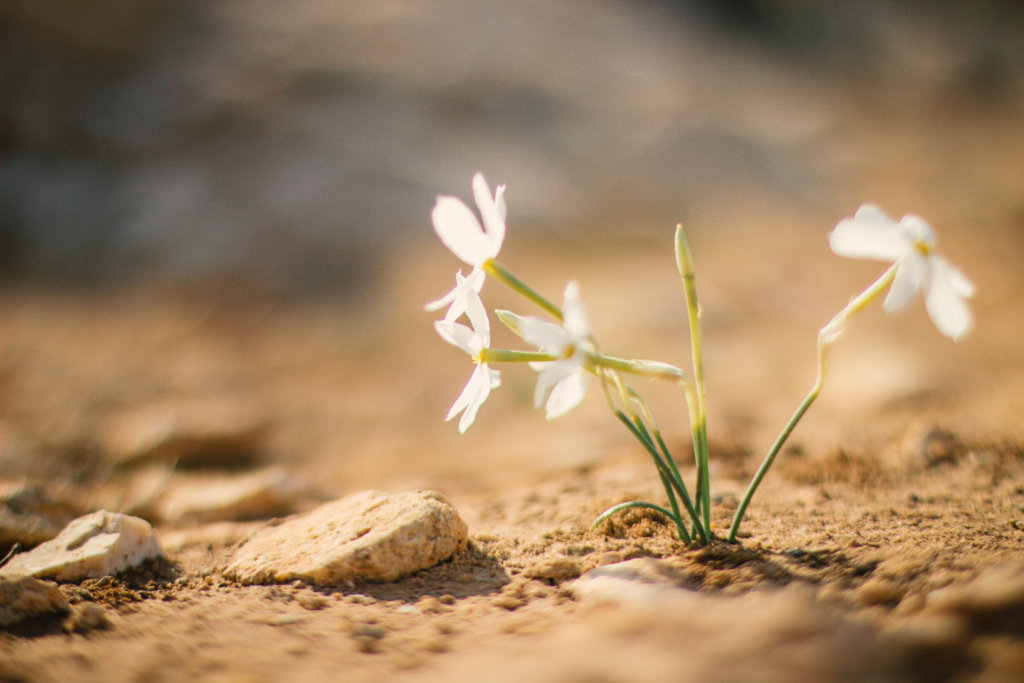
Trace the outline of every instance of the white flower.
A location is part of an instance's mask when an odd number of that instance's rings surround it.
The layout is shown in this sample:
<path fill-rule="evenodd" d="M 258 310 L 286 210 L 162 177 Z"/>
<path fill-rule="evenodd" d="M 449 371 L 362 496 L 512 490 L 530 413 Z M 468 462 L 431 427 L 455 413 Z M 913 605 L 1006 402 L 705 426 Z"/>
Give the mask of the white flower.
<path fill-rule="evenodd" d="M 499 253 L 506 231 L 505 223 L 507 210 L 504 198 L 504 185 L 498 186 L 493 198 L 483 174 L 476 173 L 472 182 L 474 197 L 482 219 L 482 224 L 464 202 L 453 196 L 439 196 L 431 214 L 434 229 L 442 241 L 455 255 L 474 269 L 468 277 L 458 281 L 456 287 L 440 298 L 427 304 L 427 310 L 437 310 L 448 304 L 457 309 L 465 310 L 465 298 L 480 293 L 485 279 L 483 265 Z M 447 317 L 457 318 L 458 314 Z"/>
<path fill-rule="evenodd" d="M 500 386 L 500 372 L 493 370 L 481 358 L 481 352 L 490 345 L 490 332 L 489 323 L 484 306 L 477 295 L 466 299 L 467 305 L 466 311 L 473 328 L 454 322 L 454 317 L 435 322 L 435 328 L 441 337 L 449 343 L 460 348 L 471 356 L 475 364 L 474 370 L 468 382 L 449 410 L 445 420 L 450 420 L 461 412 L 463 413 L 459 423 L 459 431 L 464 434 L 475 420 L 478 411 L 488 397 L 491 390 Z"/>
<path fill-rule="evenodd" d="M 578 284 L 570 281 L 565 290 L 563 312 L 563 326 L 530 317 L 517 319 L 518 331 L 526 341 L 536 346 L 543 352 L 559 357 L 558 361 L 536 362 L 530 365 L 540 373 L 534 396 L 535 407 L 539 408 L 546 401 L 546 417 L 550 420 L 565 414 L 577 406 L 583 400 L 589 378 L 586 368 L 587 350 L 593 343 L 585 310 L 580 300 Z"/>
<path fill-rule="evenodd" d="M 835 253 L 841 256 L 889 261 L 897 264 L 897 269 L 883 307 L 888 314 L 898 311 L 909 305 L 919 290 L 923 293 L 927 311 L 941 333 L 955 340 L 964 335 L 972 326 L 972 317 L 965 300 L 973 295 L 974 286 L 961 272 L 935 253 L 935 240 L 931 227 L 921 218 L 911 215 L 904 216 L 897 224 L 876 206 L 867 204 L 860 207 L 853 217 L 840 221 L 830 235 L 830 246 Z"/>

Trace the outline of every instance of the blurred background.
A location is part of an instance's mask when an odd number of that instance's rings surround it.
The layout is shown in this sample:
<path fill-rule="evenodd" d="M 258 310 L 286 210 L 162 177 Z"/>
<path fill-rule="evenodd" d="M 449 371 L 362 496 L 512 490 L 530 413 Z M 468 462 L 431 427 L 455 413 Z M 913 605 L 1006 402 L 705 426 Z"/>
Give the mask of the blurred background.
<path fill-rule="evenodd" d="M 428 215 L 438 192 L 468 198 L 474 171 L 508 187 L 509 231 L 501 260 L 556 301 L 569 278 L 579 279 L 599 339 L 610 352 L 688 364 L 682 298 L 669 246 L 675 223 L 685 221 L 694 247 L 703 306 L 713 439 L 735 455 L 754 455 L 769 442 L 814 377 L 814 334 L 841 305 L 880 272 L 878 264 L 837 260 L 827 249 L 827 231 L 864 201 L 876 201 L 895 216 L 919 212 L 935 225 L 942 250 L 977 282 L 977 331 L 957 346 L 936 334 L 920 305 L 893 321 L 872 310 L 836 351 L 833 381 L 795 439 L 810 453 L 887 446 L 937 426 L 984 439 L 1020 437 L 1024 397 L 1020 261 L 1024 246 L 1024 4 L 991 0 L 501 0 L 290 0 L 8 0 L 0 6 L 0 470 L 6 478 L 76 482 L 62 494 L 174 524 L 184 517 L 169 496 L 170 474 L 205 467 L 224 477 L 274 464 L 336 493 L 359 488 L 437 487 L 452 495 L 484 492 L 619 458 L 645 466 L 597 395 L 554 427 L 531 408 L 534 376 L 512 368 L 466 437 L 441 420 L 469 373 L 465 356 L 438 340 L 421 305 L 448 290 L 458 263 L 435 239 Z M 203 520 L 269 514 L 309 503 L 288 478 L 259 479 L 238 484 L 277 491 L 287 501 L 260 512 L 211 512 Z M 669 395 L 663 428 L 687 452 L 687 432 L 677 396 Z M 488 304 L 522 309 L 496 286 L 488 285 Z"/>
<path fill-rule="evenodd" d="M 1024 7 L 996 0 L 870 0 L 863 2 L 783 0 L 481 0 L 275 1 L 261 0 L 7 0 L 0 15 L 0 271 L 5 279 L 94 284 L 146 280 L 216 279 L 233 287 L 307 293 L 368 283 L 380 253 L 398 244 L 430 241 L 429 209 L 437 192 L 467 196 L 473 171 L 508 185 L 512 229 L 578 238 L 613 233 L 620 238 L 658 234 L 681 220 L 720 230 L 752 216 L 801 215 L 830 222 L 869 197 L 901 213 L 918 200 L 941 199 L 935 213 L 970 214 L 990 171 L 947 163 L 971 158 L 979 119 L 1019 128 L 1024 101 Z M 892 156 L 913 160 L 896 170 Z"/>

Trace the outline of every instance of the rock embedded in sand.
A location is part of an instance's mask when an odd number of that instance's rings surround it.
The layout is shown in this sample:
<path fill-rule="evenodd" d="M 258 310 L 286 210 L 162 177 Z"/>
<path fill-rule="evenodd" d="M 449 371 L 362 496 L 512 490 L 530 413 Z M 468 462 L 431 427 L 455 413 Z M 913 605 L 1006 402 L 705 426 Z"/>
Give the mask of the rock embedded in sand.
<path fill-rule="evenodd" d="M 0 578 L 0 628 L 9 627 L 25 620 L 52 613 L 67 614 L 70 610 L 70 606 L 58 586 L 54 583 L 30 577 L 21 576 L 9 578 Z"/>
<path fill-rule="evenodd" d="M 366 491 L 323 505 L 308 513 L 297 515 L 255 533 L 234 552 L 225 570 L 225 575 L 246 584 L 290 582 L 298 579 L 314 585 L 335 585 L 356 580 L 391 581 L 446 560 L 466 545 L 468 528 L 455 509 L 440 492 L 413 491 L 390 495 L 377 491 Z"/>
<path fill-rule="evenodd" d="M 147 559 L 162 557 L 163 553 L 149 523 L 139 518 L 101 510 L 74 520 L 55 537 L 30 551 L 14 556 L 9 563 L 0 569 L 0 576 L 29 576 L 67 582 L 113 575 L 140 564 Z"/>

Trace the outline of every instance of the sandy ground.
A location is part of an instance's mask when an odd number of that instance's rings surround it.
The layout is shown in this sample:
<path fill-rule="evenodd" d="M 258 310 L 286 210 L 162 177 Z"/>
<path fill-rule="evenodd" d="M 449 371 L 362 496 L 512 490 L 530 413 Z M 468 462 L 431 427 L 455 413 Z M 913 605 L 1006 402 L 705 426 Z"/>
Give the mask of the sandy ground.
<path fill-rule="evenodd" d="M 66 634 L 59 621 L 34 623 L 0 635 L 0 681 L 560 680 L 1018 680 L 1024 669 L 1024 568 L 1024 382 L 1021 206 L 1010 182 L 993 180 L 1022 162 L 991 164 L 1013 148 L 974 131 L 981 196 L 943 196 L 942 186 L 899 186 L 897 167 L 923 148 L 905 142 L 862 188 L 883 200 L 898 195 L 934 222 L 942 250 L 976 282 L 976 330 L 956 345 L 938 335 L 920 305 L 893 319 L 867 310 L 837 345 L 825 394 L 798 429 L 750 508 L 741 546 L 684 547 L 654 515 L 630 514 L 591 530 L 589 521 L 610 504 L 637 497 L 661 501 L 654 469 L 594 393 L 579 410 L 553 424 L 531 409 L 532 373 L 512 367 L 467 436 L 441 418 L 471 370 L 464 356 L 435 337 L 422 303 L 448 289 L 455 260 L 429 238 L 384 261 L 364 290 L 313 302 L 210 295 L 215 287 L 77 293 L 24 286 L 0 291 L 0 461 L 5 485 L 27 480 L 77 509 L 130 509 L 140 483 L 156 466 L 168 474 L 160 486 L 277 465 L 307 485 L 294 510 L 362 489 L 438 489 L 450 498 L 470 526 L 471 547 L 451 562 L 395 583 L 349 585 L 317 590 L 302 585 L 239 587 L 219 576 L 219 566 L 246 522 L 213 528 L 163 519 L 156 524 L 171 548 L 169 562 L 117 578 L 64 588 L 69 598 L 101 604 L 110 626 Z M 704 316 L 716 529 L 721 533 L 761 455 L 814 379 L 814 338 L 818 327 L 881 271 L 877 264 L 846 261 L 829 254 L 825 235 L 841 214 L 810 215 L 777 207 L 768 212 L 741 203 L 699 215 L 691 225 Z M 570 278 L 578 279 L 602 347 L 614 354 L 688 363 L 682 295 L 671 254 L 672 225 L 580 243 L 522 240 L 511 230 L 502 261 L 556 300 Z M 190 406 L 199 401 L 240 412 L 261 426 L 242 453 L 176 462 L 124 459 L 117 449 L 117 428 L 150 406 Z M 580 598 L 569 583 L 587 569 L 636 558 L 658 558 L 645 569 L 680 589 L 672 599 L 614 605 Z M 692 482 L 683 398 L 664 387 L 643 385 L 664 431 Z M 530 312 L 490 283 L 489 304 Z M 873 132 L 879 147 L 897 127 Z M 228 418 L 212 409 L 204 418 L 214 425 Z"/>

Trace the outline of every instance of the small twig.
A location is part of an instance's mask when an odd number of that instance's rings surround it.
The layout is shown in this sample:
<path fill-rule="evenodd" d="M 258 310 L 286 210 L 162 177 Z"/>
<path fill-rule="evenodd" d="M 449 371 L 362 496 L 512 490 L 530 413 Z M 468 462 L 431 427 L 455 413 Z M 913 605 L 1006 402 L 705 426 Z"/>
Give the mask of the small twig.
<path fill-rule="evenodd" d="M 6 565 L 21 549 L 21 543 L 15 542 L 11 547 L 7 553 L 0 561 L 0 568 Z"/>

